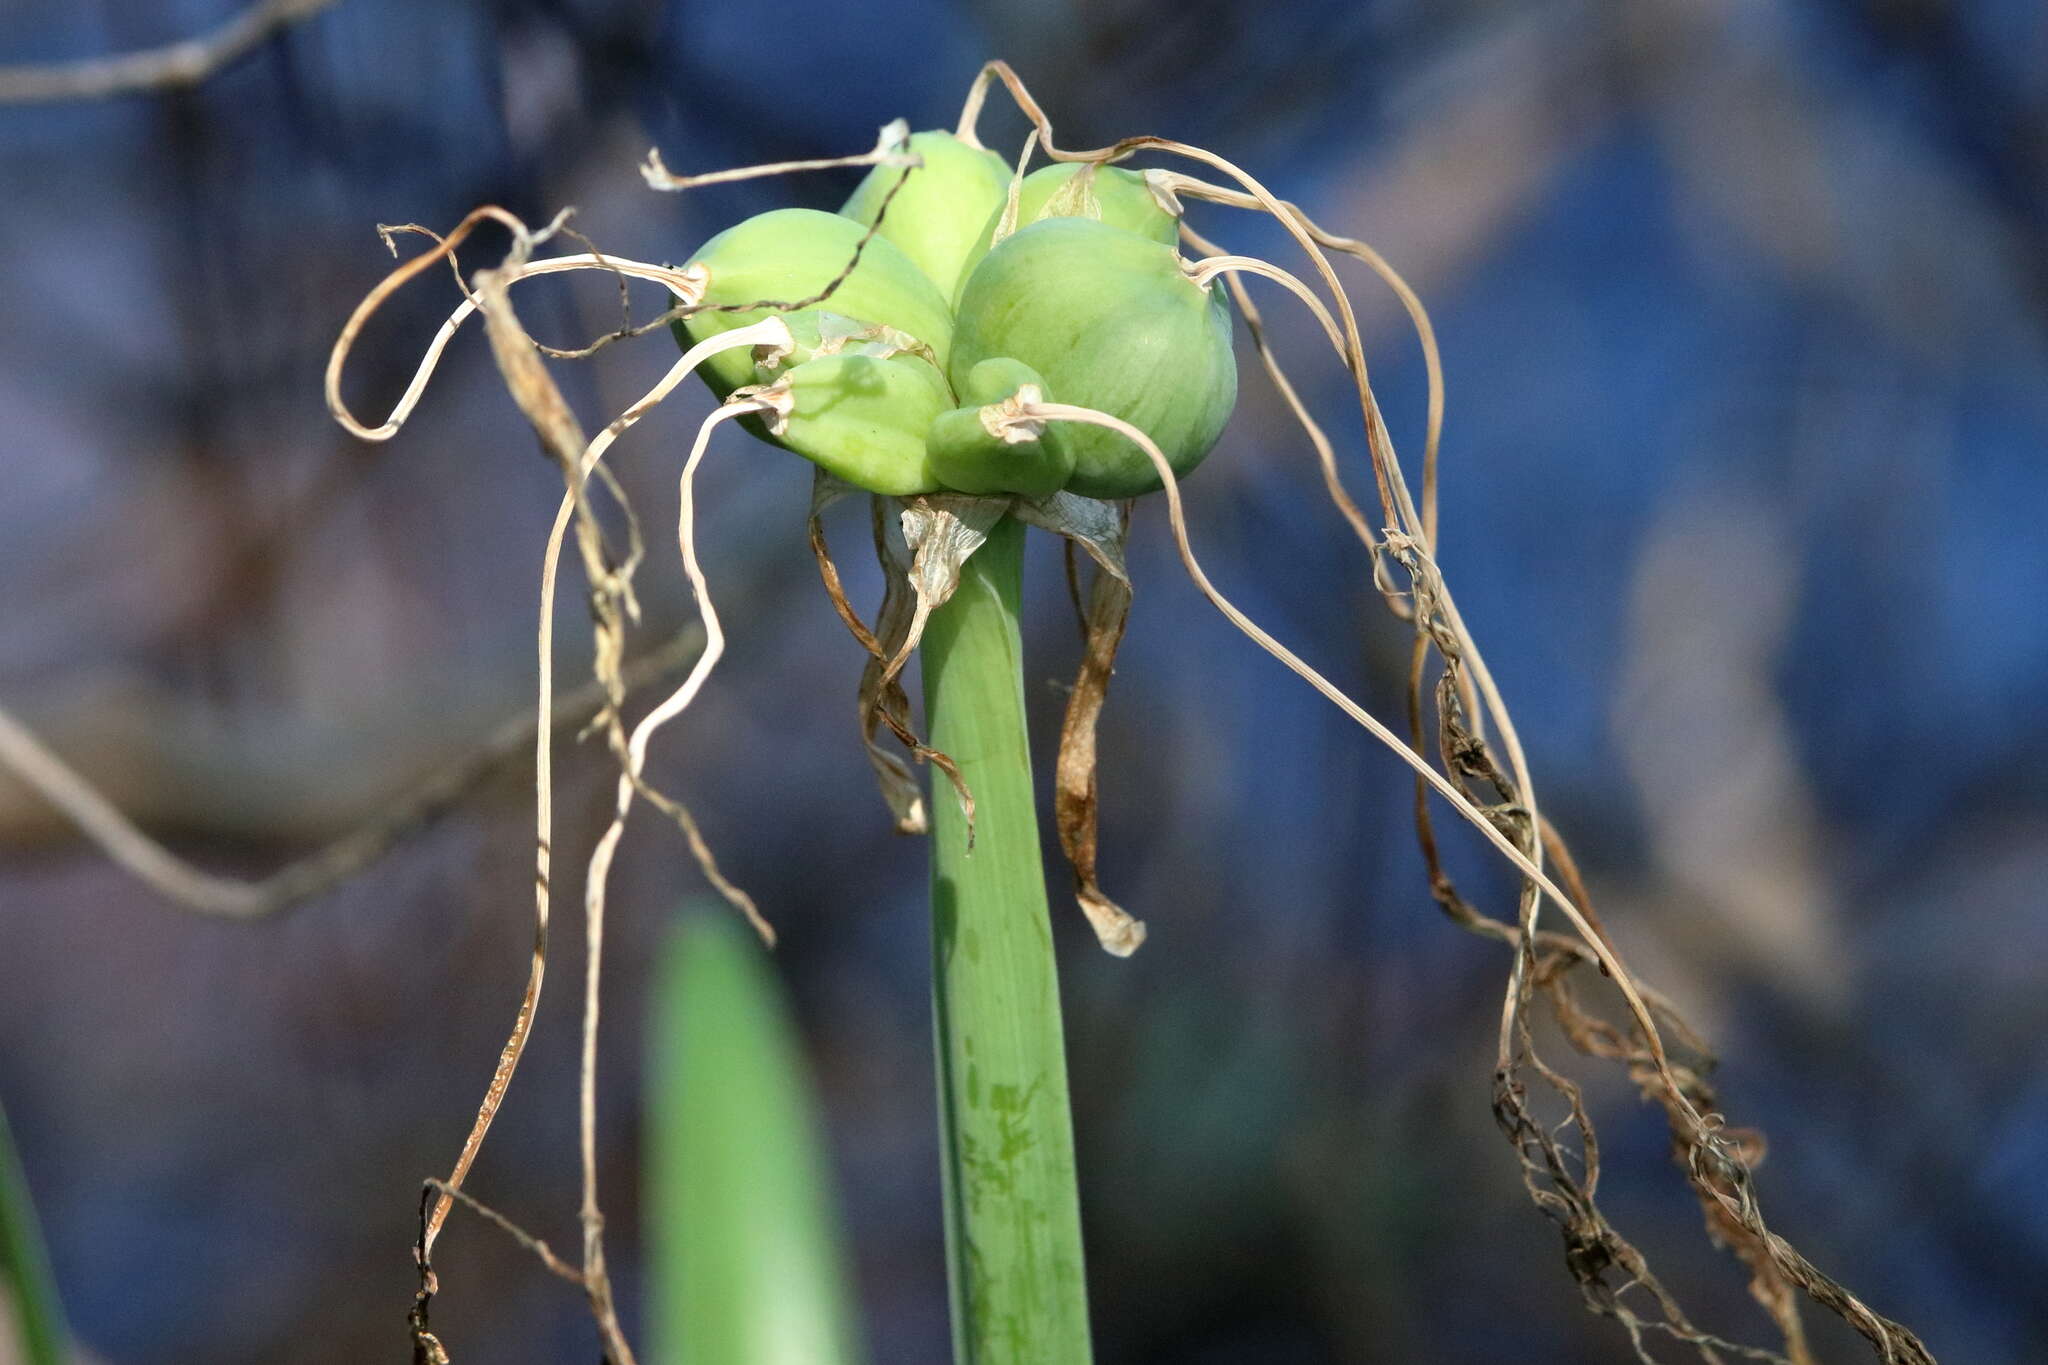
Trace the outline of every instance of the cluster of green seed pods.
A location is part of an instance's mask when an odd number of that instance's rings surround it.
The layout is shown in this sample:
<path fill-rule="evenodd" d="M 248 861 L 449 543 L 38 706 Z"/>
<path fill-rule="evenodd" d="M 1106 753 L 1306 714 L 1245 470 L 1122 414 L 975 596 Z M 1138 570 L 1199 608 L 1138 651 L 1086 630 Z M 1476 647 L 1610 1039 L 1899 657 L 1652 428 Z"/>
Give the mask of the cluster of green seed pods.
<path fill-rule="evenodd" d="M 1178 219 L 1140 174 L 1109 166 L 1056 163 L 1015 181 L 1001 157 L 938 130 L 908 141 L 921 167 L 877 166 L 836 215 L 791 208 L 759 214 L 713 237 L 691 260 L 703 283 L 702 307 L 674 325 L 685 347 L 769 316 L 783 316 L 795 345 L 786 352 L 723 351 L 705 362 L 705 378 L 722 399 L 741 389 L 768 407 L 747 426 L 861 489 L 898 496 L 941 491 L 1043 498 L 1063 489 L 1104 500 L 1134 496 L 1160 487 L 1150 458 L 1123 436 L 1094 426 L 1015 421 L 1029 403 L 1054 402 L 1105 412 L 1151 435 L 1178 477 L 1192 470 L 1214 445 L 1236 399 L 1228 306 L 1221 284 L 1197 284 L 1176 250 Z"/>

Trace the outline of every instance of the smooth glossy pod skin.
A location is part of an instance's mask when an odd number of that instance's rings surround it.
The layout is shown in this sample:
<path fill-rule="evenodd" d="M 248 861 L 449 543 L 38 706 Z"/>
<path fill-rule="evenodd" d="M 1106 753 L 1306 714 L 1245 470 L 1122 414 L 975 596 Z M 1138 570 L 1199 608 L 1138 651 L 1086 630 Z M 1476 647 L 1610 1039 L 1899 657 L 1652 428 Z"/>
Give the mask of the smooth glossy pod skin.
<path fill-rule="evenodd" d="M 1186 476 L 1213 447 L 1236 402 L 1236 374 L 1227 297 L 1220 283 L 1198 286 L 1184 273 L 1182 260 L 1172 248 L 1099 221 L 1056 216 L 1022 229 L 997 246 L 971 275 L 962 293 L 949 370 L 957 389 L 983 360 L 1009 356 L 1038 370 L 1060 402 L 1107 412 L 1143 430 L 1157 443 L 1177 477 Z M 1161 484 L 1145 453 L 1115 432 L 1070 423 L 1060 429 L 1077 462 L 1068 490 L 1090 497 L 1114 500 L 1156 490 Z"/>
<path fill-rule="evenodd" d="M 865 227 L 874 223 L 890 188 L 907 174 L 909 178 L 883 214 L 878 235 L 894 243 L 921 269 L 947 299 L 952 297 L 969 254 L 993 209 L 1000 209 L 1011 175 L 1009 166 L 993 152 L 963 144 L 951 132 L 933 130 L 912 135 L 909 146 L 924 161 L 922 168 L 875 167 L 838 212 Z"/>
<path fill-rule="evenodd" d="M 925 437 L 934 419 L 954 405 L 944 377 L 927 360 L 911 355 L 878 356 L 844 353 L 816 357 L 789 370 L 762 394 L 771 399 L 786 391 L 778 421 L 762 415 L 780 444 L 808 458 L 833 475 L 870 492 L 898 496 L 937 491 L 942 485 L 927 463 Z"/>
<path fill-rule="evenodd" d="M 1023 431 L 1013 431 L 1006 437 L 988 429 L 983 410 L 1021 396 L 1026 401 L 1052 401 L 1051 389 L 1034 369 L 1011 357 L 986 360 L 970 369 L 958 391 L 966 406 L 947 411 L 935 419 L 926 437 L 927 457 L 932 471 L 949 489 L 977 495 L 1018 494 L 1035 499 L 1046 498 L 1066 485 L 1074 470 L 1074 452 L 1063 431 L 1047 424 L 1035 439 L 1024 439 Z"/>
<path fill-rule="evenodd" d="M 1117 167 L 1078 163 L 1055 163 L 1028 174 L 1019 185 L 1018 209 L 1013 231 L 1050 217 L 1088 217 L 1170 246 L 1178 242 L 1179 217 L 1167 211 L 1140 174 Z M 988 251 L 1007 205 L 1007 182 L 1004 195 L 979 229 L 951 297 L 958 301 L 966 279 Z"/>
<path fill-rule="evenodd" d="M 819 293 L 846 268 L 867 229 L 861 224 L 835 214 L 792 208 L 759 214 L 713 237 L 691 260 L 709 275 L 704 302 L 720 304 L 802 300 Z M 816 309 L 898 329 L 930 346 L 942 367 L 949 353 L 952 325 L 946 298 L 895 244 L 878 235 L 865 243 L 858 266 Z M 768 310 L 698 312 L 675 323 L 678 340 L 684 346 L 767 317 Z M 719 397 L 755 380 L 753 358 L 743 350 L 713 355 L 701 371 Z M 798 314 L 789 314 L 793 331 Z"/>

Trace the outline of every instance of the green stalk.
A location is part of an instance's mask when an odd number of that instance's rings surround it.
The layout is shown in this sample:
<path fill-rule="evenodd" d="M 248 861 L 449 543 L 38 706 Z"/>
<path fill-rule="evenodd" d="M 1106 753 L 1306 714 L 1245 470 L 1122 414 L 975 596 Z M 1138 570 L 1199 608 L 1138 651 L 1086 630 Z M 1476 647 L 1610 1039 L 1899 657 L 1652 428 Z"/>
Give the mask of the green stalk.
<path fill-rule="evenodd" d="M 970 853 L 959 806 L 942 790 L 935 801 L 932 892 L 935 1013 L 947 1243 L 956 1365 L 1084 1365 L 1091 1359 L 1080 1221 L 1061 1017 L 1026 733 L 1018 611 L 1024 526 L 1006 518 L 965 565 L 957 593 L 931 616 L 921 647 L 931 744 L 954 758 L 977 802 L 976 840 Z"/>
<path fill-rule="evenodd" d="M 4 1111 L 0 1109 L 0 1283 L 8 1292 L 20 1328 L 23 1359 L 30 1365 L 61 1365 L 66 1356 L 64 1320 L 29 1190 L 14 1147 Z"/>

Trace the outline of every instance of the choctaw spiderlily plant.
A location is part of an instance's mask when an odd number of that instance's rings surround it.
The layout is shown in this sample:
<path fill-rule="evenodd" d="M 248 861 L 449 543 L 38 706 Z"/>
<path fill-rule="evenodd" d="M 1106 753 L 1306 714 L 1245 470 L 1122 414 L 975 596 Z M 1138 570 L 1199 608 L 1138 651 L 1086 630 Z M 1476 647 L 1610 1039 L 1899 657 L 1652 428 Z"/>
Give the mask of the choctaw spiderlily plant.
<path fill-rule="evenodd" d="M 1718 1237 L 1743 1260 L 1785 1340 L 1787 1361 L 1805 1359 L 1794 1288 L 1839 1310 L 1890 1359 L 1928 1359 L 1912 1335 L 1848 1298 L 1762 1225 L 1743 1147 L 1725 1133 L 1697 1069 L 1672 1062 L 1659 1029 L 1684 1026 L 1631 976 L 1594 920 L 1561 841 L 1543 818 L 1511 717 L 1433 559 L 1442 378 L 1429 321 L 1412 291 L 1369 246 L 1328 232 L 1221 156 L 1159 137 L 1134 137 L 1088 152 L 1058 148 L 1047 116 L 1000 61 L 975 80 L 956 129 L 916 132 L 896 123 L 863 155 L 677 177 L 652 154 L 642 174 L 660 190 L 834 166 L 872 168 L 839 213 L 774 209 L 719 232 L 678 268 L 585 253 L 535 258 L 562 220 L 538 232 L 496 207 L 472 215 L 426 252 L 399 266 L 355 310 L 329 360 L 326 398 L 340 424 L 368 441 L 397 434 L 454 332 L 479 313 L 506 385 L 566 478 L 541 571 L 539 715 L 550 714 L 555 578 L 572 529 L 591 592 L 595 670 L 611 701 L 596 725 L 619 763 L 615 806 L 585 871 L 587 949 L 579 1104 L 584 1189 L 580 1270 L 541 1250 L 551 1267 L 585 1289 L 611 1361 L 635 1359 L 612 1302 L 596 1183 L 596 1037 L 607 876 L 630 810 L 643 800 L 679 825 L 708 879 L 772 942 L 754 903 L 721 875 L 687 808 L 644 776 L 651 739 L 692 704 L 723 652 L 723 631 L 695 549 L 694 479 L 717 427 L 728 422 L 815 465 L 809 536 L 834 607 L 867 656 L 858 689 L 861 738 L 897 830 L 930 835 L 933 978 L 947 1238 L 956 1358 L 964 1362 L 1086 1362 L 1090 1348 L 1064 1052 L 1025 727 L 1017 609 L 1026 528 L 1064 536 L 1097 567 L 1082 607 L 1087 644 L 1063 725 L 1054 784 L 1056 822 L 1080 906 L 1107 951 L 1130 955 L 1146 929 L 1100 890 L 1096 870 L 1095 730 L 1132 595 L 1122 550 L 1134 511 L 1162 502 L 1183 566 L 1230 621 L 1408 763 L 1435 897 L 1460 925 L 1512 948 L 1494 1102 L 1540 1207 L 1564 1225 L 1587 1306 L 1624 1322 L 1637 1345 L 1651 1326 L 1713 1358 L 1718 1339 L 1697 1330 L 1659 1286 L 1649 1309 L 1623 1303 L 1619 1281 L 1656 1286 L 1647 1266 L 1592 1202 L 1597 1147 L 1562 1148 L 1559 1127 L 1591 1136 L 1576 1090 L 1536 1057 L 1526 1007 L 1543 991 L 1582 1053 L 1620 1060 L 1668 1116 L 1681 1161 Z M 1237 399 L 1237 321 L 1299 424 L 1390 608 L 1415 627 L 1408 738 L 1402 738 L 1250 620 L 1212 585 L 1189 546 L 1179 486 L 1216 444 Z M 619 438 L 694 373 L 717 396 L 681 467 L 678 548 L 704 622 L 705 646 L 682 684 L 628 727 L 622 666 L 644 551 L 638 522 L 603 462 Z M 517 322 L 509 286 L 545 274 L 586 269 L 663 285 L 681 357 L 650 392 L 588 438 L 549 377 L 540 347 Z M 486 221 L 510 231 L 514 247 L 500 266 L 475 273 L 389 419 L 374 428 L 355 419 L 341 397 L 343 364 L 367 317 Z M 1268 344 L 1245 275 L 1273 280 L 1307 306 L 1353 381 L 1380 515 L 1369 519 L 1345 488 L 1335 446 L 1301 401 Z M 1360 259 L 1393 289 L 1416 323 L 1431 375 L 1420 494 L 1405 479 L 1369 383 L 1358 323 L 1328 252 Z M 519 1062 L 546 967 L 552 848 L 550 727 L 537 743 L 536 944 L 516 1022 L 454 1168 L 423 1203 L 413 1335 L 420 1360 L 449 1358 L 426 1324 L 436 1242 Z M 1514 921 L 1479 915 L 1444 876 L 1429 819 L 1434 792 L 1519 870 L 1524 892 Z M 886 594 L 872 623 L 847 601 L 821 525 L 829 504 L 869 495 Z M 1190 203 L 1271 215 L 1305 253 L 1317 286 L 1264 261 L 1227 253 L 1187 224 Z M 985 96 L 999 80 L 1031 126 L 1014 162 L 982 145 L 977 130 Z M 1612 1024 L 1581 1011 L 1561 983 L 1589 963 L 1612 980 L 1624 1021 Z M 920 653 L 926 706 L 921 734 L 900 681 L 912 652 Z M 594 509 L 600 491 L 622 507 L 628 543 L 616 546 Z M 1535 1111 L 1525 1073 L 1549 1086 L 1576 1126 Z M 906 753 L 945 775 L 948 797 L 928 804 Z M 1215 178 L 1125 164 L 1151 153 Z M 1432 709 L 1445 768 L 1421 757 Z"/>

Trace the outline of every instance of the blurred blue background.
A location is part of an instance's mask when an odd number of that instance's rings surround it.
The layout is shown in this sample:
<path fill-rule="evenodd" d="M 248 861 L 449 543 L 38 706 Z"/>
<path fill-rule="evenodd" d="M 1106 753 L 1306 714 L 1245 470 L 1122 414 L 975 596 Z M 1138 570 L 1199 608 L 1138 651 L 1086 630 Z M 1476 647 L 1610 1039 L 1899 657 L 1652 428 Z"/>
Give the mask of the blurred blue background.
<path fill-rule="evenodd" d="M 464 335 L 401 438 L 365 448 L 328 420 L 319 377 L 340 322 L 390 266 L 374 223 L 449 225 L 482 201 L 543 221 L 562 205 L 605 251 L 678 262 L 721 225 L 779 202 L 835 207 L 855 172 L 655 196 L 634 169 L 651 145 L 678 171 L 865 150 L 884 121 L 948 127 L 980 61 L 1008 57 L 1075 148 L 1147 131 L 1210 146 L 1392 259 L 1431 306 L 1449 374 L 1441 560 L 1519 718 L 1547 809 L 1573 842 L 1624 953 L 1718 1044 L 1729 1117 L 1771 1135 L 1760 1187 L 1774 1228 L 1953 1362 L 2048 1359 L 2048 915 L 2048 464 L 2048 13 L 2032 0 L 1338 3 L 689 3 L 343 0 L 189 92 L 0 110 L 0 423 L 8 448 L 0 524 L 0 697 L 150 827 L 207 866 L 256 874 L 350 827 L 518 712 L 530 687 L 536 559 L 560 484 L 503 394 L 480 336 Z M 1623 1334 L 1584 1311 L 1487 1108 L 1504 953 L 1452 929 L 1429 902 L 1398 765 L 1206 609 L 1149 508 L 1134 533 L 1138 599 L 1103 735 L 1104 882 L 1153 929 L 1134 960 L 1103 957 L 1078 914 L 1057 905 L 1101 1362 L 1625 1361 Z M 158 903 L 0 776 L 0 1082 L 82 1343 L 105 1362 L 402 1359 L 418 1181 L 452 1159 L 516 1001 L 529 933 L 527 775 L 515 764 L 460 811 L 338 891 L 260 926 L 206 922 Z M 942 1361 L 946 1337 L 919 845 L 892 837 L 852 730 L 859 651 L 832 616 L 803 541 L 808 469 L 732 433 L 706 463 L 702 540 L 733 647 L 702 701 L 657 749 L 658 778 L 691 798 L 728 870 L 767 910 L 822 1080 L 875 1361 Z M 1268 384 L 1251 370 L 1231 432 L 1190 489 L 1195 537 L 1227 593 L 1386 716 L 1397 716 L 1407 649 Z M 1582 1068 L 1606 1142 L 1605 1204 L 1699 1318 L 1748 1341 L 1769 1339 L 1738 1268 L 1707 1245 L 1656 1116 L 1612 1073 Z M 698 879 L 677 839 L 636 824 L 615 883 L 603 1120 L 614 1258 L 635 1321 L 638 1010 L 648 953 Z M 560 1247 L 574 1246 L 574 915 L 564 915 L 534 1044 L 471 1188 Z M 582 1302 L 496 1234 L 460 1217 L 441 1247 L 436 1325 L 459 1361 L 587 1361 L 598 1351 Z M 0 63 L 51 61 L 164 44 L 224 22 L 236 0 L 15 2 L 0 11 Z M 349 380 L 359 413 L 389 405 L 454 291 L 429 274 L 371 327 Z M 1423 370 L 1406 320 L 1362 270 L 1354 280 L 1380 395 L 1411 466 L 1421 454 Z M 1031 692 L 1045 762 L 1077 651 L 1054 549 L 1032 561 Z M 627 438 L 615 463 L 659 530 L 703 393 L 691 391 Z M 674 355 L 660 335 L 557 372 L 592 428 L 643 390 Z M 573 346 L 616 325 L 616 291 L 591 279 L 524 286 L 522 316 L 542 339 Z M 587 850 L 611 797 L 602 754 L 564 752 L 557 849 Z M 1324 420 L 1351 433 L 1342 377 L 1277 291 L 1275 332 Z M 650 642 L 691 618 L 683 575 L 660 553 L 641 578 Z M 831 520 L 857 602 L 873 601 L 861 508 Z M 1278 236 L 1222 209 L 1195 210 L 1203 232 L 1277 257 Z M 1512 888 L 1458 833 L 1453 862 L 1492 912 Z M 1823 1359 L 1864 1359 L 1857 1341 L 1809 1313 Z M 572 679 L 588 658 L 572 594 L 560 657 Z M 983 132 L 1013 150 L 1026 126 L 997 98 Z"/>

